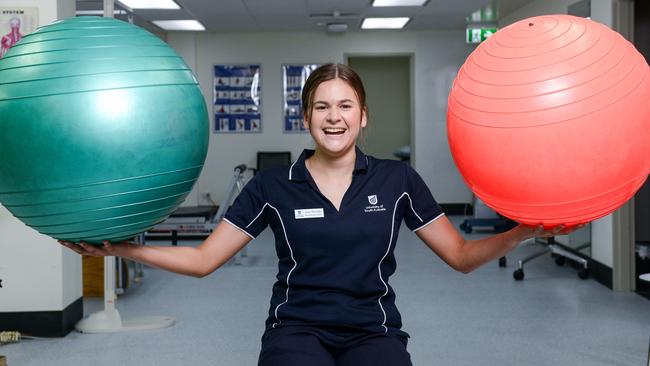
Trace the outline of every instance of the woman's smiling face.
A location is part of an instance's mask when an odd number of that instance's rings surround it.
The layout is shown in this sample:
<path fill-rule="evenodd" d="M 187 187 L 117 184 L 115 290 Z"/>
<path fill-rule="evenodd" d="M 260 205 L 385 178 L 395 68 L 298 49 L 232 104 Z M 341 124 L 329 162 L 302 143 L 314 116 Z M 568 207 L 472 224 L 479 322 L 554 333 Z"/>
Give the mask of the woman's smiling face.
<path fill-rule="evenodd" d="M 366 126 L 366 114 L 359 101 L 354 89 L 345 81 L 339 78 L 335 78 L 321 83 L 314 92 L 310 117 L 310 121 L 305 120 L 305 125 L 309 130 L 316 144 L 317 148 L 328 155 L 339 156 L 355 146 L 356 140 L 362 128 Z"/>

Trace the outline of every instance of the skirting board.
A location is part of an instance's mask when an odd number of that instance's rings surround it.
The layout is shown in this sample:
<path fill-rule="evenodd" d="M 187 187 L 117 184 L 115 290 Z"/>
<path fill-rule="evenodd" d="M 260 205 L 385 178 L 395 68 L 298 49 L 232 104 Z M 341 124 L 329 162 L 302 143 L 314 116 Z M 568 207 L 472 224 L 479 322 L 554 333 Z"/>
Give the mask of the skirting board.
<path fill-rule="evenodd" d="M 588 261 L 589 275 L 598 282 L 612 290 L 613 287 L 613 277 L 612 268 L 609 267 L 597 261 L 590 258 Z"/>
<path fill-rule="evenodd" d="M 63 310 L 59 311 L 12 312 L 0 312 L 0 323 L 1 327 L 0 331 L 16 331 L 28 335 L 42 337 L 63 337 L 73 330 L 75 325 L 83 316 L 83 298 L 81 297 L 73 302 Z"/>

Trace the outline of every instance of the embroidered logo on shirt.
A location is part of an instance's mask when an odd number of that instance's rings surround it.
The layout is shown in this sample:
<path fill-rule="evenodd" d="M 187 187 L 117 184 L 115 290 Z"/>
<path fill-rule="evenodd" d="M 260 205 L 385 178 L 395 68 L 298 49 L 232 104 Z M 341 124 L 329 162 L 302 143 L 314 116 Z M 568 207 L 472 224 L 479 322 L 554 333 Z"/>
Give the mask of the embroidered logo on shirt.
<path fill-rule="evenodd" d="M 370 195 L 369 197 L 368 195 L 368 200 L 371 205 L 376 205 L 378 201 L 377 196 L 378 195 Z"/>
<path fill-rule="evenodd" d="M 324 209 L 322 208 L 312 208 L 310 209 L 298 209 L 294 210 L 295 218 L 296 219 L 324 218 Z"/>
<path fill-rule="evenodd" d="M 364 212 L 368 213 L 375 212 L 379 212 L 386 211 L 386 209 L 383 204 L 379 205 L 377 205 L 378 201 L 377 195 L 372 195 L 368 196 L 368 201 L 370 204 L 370 206 L 366 206 L 364 210 Z"/>

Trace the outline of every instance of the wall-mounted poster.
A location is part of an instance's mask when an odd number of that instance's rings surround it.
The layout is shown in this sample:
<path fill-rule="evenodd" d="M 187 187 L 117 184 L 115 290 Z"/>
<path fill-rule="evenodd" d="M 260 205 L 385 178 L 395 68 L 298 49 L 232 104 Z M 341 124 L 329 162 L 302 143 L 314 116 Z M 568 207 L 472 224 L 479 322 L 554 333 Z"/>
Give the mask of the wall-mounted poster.
<path fill-rule="evenodd" d="M 301 97 L 302 89 L 309 75 L 320 65 L 316 64 L 306 64 L 302 65 L 283 65 L 283 90 L 284 132 L 306 132 L 303 122 L 303 118 L 301 102 Z"/>
<path fill-rule="evenodd" d="M 261 132 L 261 70 L 260 65 L 215 65 L 214 70 L 214 125 L 213 132 L 218 133 L 254 133 Z"/>
<path fill-rule="evenodd" d="M 0 44 L 0 58 L 4 57 L 6 52 L 26 35 L 30 33 L 36 29 L 38 25 L 38 7 L 17 7 L 0 7 L 0 35 L 1 39 Z"/>

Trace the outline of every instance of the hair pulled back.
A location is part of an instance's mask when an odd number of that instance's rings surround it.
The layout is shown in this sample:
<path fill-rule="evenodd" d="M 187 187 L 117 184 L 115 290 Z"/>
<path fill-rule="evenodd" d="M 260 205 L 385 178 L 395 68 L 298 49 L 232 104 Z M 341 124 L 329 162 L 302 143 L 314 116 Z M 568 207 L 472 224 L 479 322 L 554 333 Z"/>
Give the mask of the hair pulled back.
<path fill-rule="evenodd" d="M 346 65 L 342 64 L 329 63 L 319 67 L 312 72 L 306 81 L 302 91 L 302 111 L 307 121 L 311 121 L 311 114 L 313 103 L 314 95 L 317 88 L 321 83 L 338 78 L 344 81 L 354 90 L 359 102 L 361 110 L 365 112 L 367 117 L 366 95 L 364 87 L 360 77 L 353 69 Z"/>

